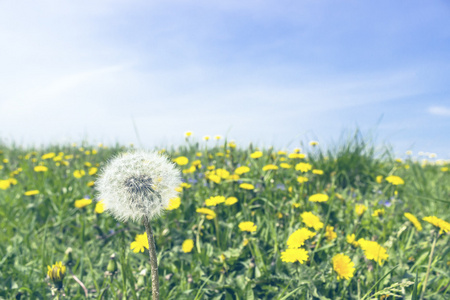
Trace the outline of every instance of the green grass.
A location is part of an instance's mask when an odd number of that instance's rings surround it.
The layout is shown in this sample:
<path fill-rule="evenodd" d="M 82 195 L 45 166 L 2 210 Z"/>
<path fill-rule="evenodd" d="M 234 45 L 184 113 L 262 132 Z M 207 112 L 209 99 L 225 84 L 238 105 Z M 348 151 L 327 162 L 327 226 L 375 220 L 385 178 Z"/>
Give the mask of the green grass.
<path fill-rule="evenodd" d="M 376 151 L 373 145 L 356 136 L 328 150 L 307 146 L 306 159 L 291 159 L 272 148 L 262 149 L 264 155 L 256 160 L 249 157 L 256 147 L 234 148 L 230 143 L 208 142 L 211 146 L 187 140 L 183 146 L 165 151 L 172 158 L 186 156 L 190 163 L 179 168 L 188 169 L 193 161 L 200 160 L 203 167 L 192 173 L 183 174 L 184 180 L 192 186 L 181 191 L 181 206 L 152 221 L 157 249 L 162 299 L 370 299 L 392 294 L 398 295 L 396 299 L 417 299 L 422 291 L 429 262 L 429 256 L 436 229 L 421 218 L 434 215 L 449 222 L 450 194 L 450 173 L 437 164 L 419 162 L 408 158 L 398 163 L 389 151 Z M 55 145 L 40 149 L 25 149 L 15 146 L 0 145 L 0 180 L 15 178 L 18 183 L 0 191 L 0 299 L 47 299 L 51 297 L 51 283 L 47 276 L 47 266 L 63 260 L 67 266 L 63 292 L 70 299 L 85 299 L 84 289 L 73 279 L 72 274 L 86 286 L 90 299 L 150 299 L 151 289 L 148 253 L 133 253 L 129 248 L 136 235 L 144 233 L 144 225 L 136 223 L 120 223 L 106 213 L 96 214 L 93 203 L 83 208 L 75 208 L 74 201 L 85 197 L 96 198 L 95 186 L 89 187 L 88 182 L 95 181 L 97 174 L 88 175 L 89 168 L 97 166 L 100 170 L 113 154 L 130 149 L 118 145 L 108 148 L 86 145 L 82 149 L 69 145 Z M 446 299 L 450 297 L 450 250 L 449 233 L 439 235 L 431 262 L 424 299 Z M 280 258 L 290 234 L 303 226 L 300 214 L 311 210 L 325 225 L 305 246 L 310 258 L 304 264 L 283 262 Z M 346 242 L 346 236 L 353 233 L 358 237 L 376 241 L 386 249 L 389 256 L 382 266 L 365 258 L 363 250 Z M 248 165 L 251 169 L 237 181 L 222 179 L 219 185 L 204 177 L 208 167 L 222 168 L 232 173 L 240 165 Z M 332 257 L 339 253 L 347 254 L 355 264 L 356 271 L 350 280 L 338 280 L 332 265 Z M 222 203 L 212 208 L 218 217 L 211 221 L 196 212 L 207 198 L 219 195 L 238 198 L 238 202 L 230 207 Z M 314 169 L 323 170 L 323 174 L 302 173 L 294 168 L 262 171 L 264 165 L 286 163 L 294 166 L 299 162 L 309 162 Z M 375 180 L 378 175 L 403 177 L 404 185 L 394 186 L 384 180 L 380 183 Z M 404 212 L 411 212 L 422 222 L 423 230 L 419 232 L 404 216 Z M 238 225 L 244 221 L 253 221 L 257 226 L 256 233 L 240 232 Z M 51 159 L 43 160 L 42 154 L 63 152 L 68 165 Z M 325 192 L 330 198 L 324 203 L 308 202 L 308 195 Z M 326 224 L 334 227 L 338 237 L 330 242 L 324 236 Z M 113 275 L 105 273 L 112 253 L 119 269 Z M 195 240 L 192 252 L 184 253 L 180 247 L 185 239 Z M 365 204 L 369 209 L 359 218 L 355 213 L 355 203 Z M 239 187 L 240 181 L 254 184 L 255 190 L 245 190 Z M 372 217 L 373 210 L 385 208 L 385 216 Z M 48 172 L 34 172 L 36 165 L 47 165 Z M 308 177 L 309 181 L 301 184 L 296 181 L 299 174 Z M 85 170 L 86 176 L 74 178 L 74 170 Z M 73 260 L 68 262 L 64 252 L 71 247 Z M 31 196 L 23 195 L 28 190 L 39 190 L 39 194 Z M 149 269 L 145 276 L 139 273 L 144 269 Z"/>

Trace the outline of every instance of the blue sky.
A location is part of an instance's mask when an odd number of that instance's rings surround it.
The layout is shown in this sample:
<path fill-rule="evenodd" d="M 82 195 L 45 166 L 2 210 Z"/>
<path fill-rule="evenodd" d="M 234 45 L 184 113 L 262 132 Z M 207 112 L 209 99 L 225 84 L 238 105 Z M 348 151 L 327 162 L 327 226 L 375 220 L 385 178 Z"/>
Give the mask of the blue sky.
<path fill-rule="evenodd" d="M 364 132 L 374 131 L 379 144 L 391 143 L 399 154 L 407 150 L 434 152 L 441 158 L 450 158 L 450 3 L 445 1 L 224 1 L 113 1 L 42 1 L 38 2 L 14 1 L 0 1 L 0 137 L 4 140 L 27 144 L 76 141 L 86 138 L 91 141 L 137 143 L 133 120 L 145 146 L 165 145 L 182 142 L 184 131 L 191 130 L 199 138 L 205 135 L 226 135 L 245 147 L 251 141 L 263 146 L 293 147 L 313 139 L 325 144 L 338 140 L 343 130 L 354 130 L 357 126 Z"/>

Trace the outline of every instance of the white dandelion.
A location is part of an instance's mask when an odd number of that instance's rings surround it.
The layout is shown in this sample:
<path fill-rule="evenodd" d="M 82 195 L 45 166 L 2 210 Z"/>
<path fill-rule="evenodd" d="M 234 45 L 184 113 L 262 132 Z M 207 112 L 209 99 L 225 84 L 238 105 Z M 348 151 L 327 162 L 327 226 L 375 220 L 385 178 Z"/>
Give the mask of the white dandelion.
<path fill-rule="evenodd" d="M 159 283 L 158 268 L 156 250 L 152 229 L 148 220 L 160 215 L 169 204 L 170 199 L 176 197 L 178 193 L 175 189 L 181 184 L 180 171 L 166 157 L 154 152 L 140 151 L 135 151 L 121 154 L 111 160 L 104 169 L 98 179 L 96 185 L 99 192 L 98 199 L 102 199 L 106 210 L 110 212 L 117 219 L 123 221 L 131 220 L 138 221 L 143 220 L 146 229 L 149 247 L 149 254 L 151 266 L 152 284 L 152 291 L 153 299 L 159 300 Z"/>
<path fill-rule="evenodd" d="M 121 154 L 109 161 L 99 177 L 96 183 L 97 188 L 99 192 L 98 199 L 103 199 L 106 210 L 110 212 L 114 217 L 121 221 L 133 220 L 138 221 L 146 217 L 150 219 L 160 215 L 169 204 L 170 199 L 176 197 L 178 193 L 174 190 L 180 185 L 180 172 L 166 157 L 154 152 L 140 151 Z"/>

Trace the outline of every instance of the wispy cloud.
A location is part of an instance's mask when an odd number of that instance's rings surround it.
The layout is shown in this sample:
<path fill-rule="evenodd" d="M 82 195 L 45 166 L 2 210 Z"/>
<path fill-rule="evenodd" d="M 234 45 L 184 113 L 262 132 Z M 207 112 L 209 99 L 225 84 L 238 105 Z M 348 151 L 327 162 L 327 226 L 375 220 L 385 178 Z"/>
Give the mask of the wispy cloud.
<path fill-rule="evenodd" d="M 450 109 L 449 107 L 439 106 L 432 106 L 428 108 L 428 112 L 434 115 L 445 116 L 450 116 Z"/>

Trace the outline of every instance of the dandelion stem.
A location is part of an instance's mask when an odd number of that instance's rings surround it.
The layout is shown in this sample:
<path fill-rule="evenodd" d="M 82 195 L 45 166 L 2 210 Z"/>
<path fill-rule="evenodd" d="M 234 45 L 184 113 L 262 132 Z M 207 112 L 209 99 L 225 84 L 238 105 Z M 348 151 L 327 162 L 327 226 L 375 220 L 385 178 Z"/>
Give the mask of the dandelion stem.
<path fill-rule="evenodd" d="M 434 253 L 434 251 L 438 235 L 440 234 L 437 232 L 434 237 L 434 239 L 430 253 L 429 261 L 428 265 L 425 279 L 422 291 L 420 298 L 420 300 L 423 300 L 424 298 L 425 292 L 430 271 Z"/>
<path fill-rule="evenodd" d="M 148 219 L 145 215 L 144 218 L 144 223 L 146 230 L 148 239 L 149 249 L 149 253 L 151 269 L 152 283 L 152 292 L 153 300 L 158 300 L 160 299 L 159 294 L 159 283 L 158 266 L 157 259 L 156 250 L 153 233 L 151 225 L 149 223 Z"/>

